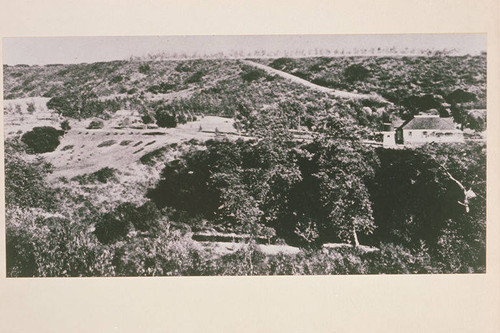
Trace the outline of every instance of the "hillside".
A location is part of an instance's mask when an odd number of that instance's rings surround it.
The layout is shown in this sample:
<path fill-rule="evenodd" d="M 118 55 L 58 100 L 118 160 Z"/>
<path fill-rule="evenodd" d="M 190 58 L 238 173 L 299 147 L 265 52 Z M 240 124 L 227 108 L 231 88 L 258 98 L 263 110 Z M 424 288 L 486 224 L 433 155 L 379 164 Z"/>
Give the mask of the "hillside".
<path fill-rule="evenodd" d="M 485 145 L 479 141 L 441 146 L 432 144 L 414 149 L 376 149 L 365 141 L 372 140 L 385 122 L 433 109 L 476 131 L 482 131 L 484 123 L 473 123 L 467 113 L 484 114 L 486 85 L 486 56 L 434 56 L 426 57 L 357 57 L 231 60 L 137 60 L 68 65 L 28 66 L 4 66 L 4 92 L 8 276 L 91 276 L 400 273 L 484 272 L 485 266 Z"/>
<path fill-rule="evenodd" d="M 244 60 L 127 61 L 89 64 L 34 66 L 4 66 L 4 95 L 7 100 L 30 97 L 45 97 L 55 99 L 50 106 L 59 113 L 73 118 L 105 117 L 120 109 L 133 109 L 145 114 L 154 115 L 159 107 L 188 119 L 195 115 L 209 115 L 229 117 L 248 117 L 249 113 L 289 102 L 292 95 L 295 109 L 299 108 L 298 123 L 311 125 L 311 119 L 318 111 L 331 110 L 336 103 L 335 111 L 373 130 L 381 130 L 381 124 L 394 116 L 405 119 L 418 112 L 436 108 L 444 116 L 453 116 L 456 122 L 474 127 L 466 114 L 486 108 L 486 56 L 458 56 L 434 55 L 427 57 L 338 57 L 259 59 L 254 60 L 269 67 L 257 68 Z M 266 68 L 279 70 L 296 77 L 295 81 L 276 74 Z M 390 102 L 377 101 L 376 95 L 381 96 Z M 367 98 L 354 98 L 358 94 Z M 90 101 L 84 108 L 85 99 Z M 75 114 L 75 108 L 82 109 Z M 315 85 L 321 89 L 311 89 Z"/>
<path fill-rule="evenodd" d="M 326 57 L 312 58 L 284 58 L 263 60 L 259 62 L 292 74 L 323 86 L 361 93 L 377 93 L 394 103 L 400 105 L 404 104 L 404 99 L 414 94 L 435 94 L 445 98 L 458 88 L 473 93 L 477 98 L 473 108 L 485 108 L 486 102 L 486 53 L 479 56 L 437 56 L 423 57 L 411 56 L 389 57 L 338 57 L 330 58 Z"/>

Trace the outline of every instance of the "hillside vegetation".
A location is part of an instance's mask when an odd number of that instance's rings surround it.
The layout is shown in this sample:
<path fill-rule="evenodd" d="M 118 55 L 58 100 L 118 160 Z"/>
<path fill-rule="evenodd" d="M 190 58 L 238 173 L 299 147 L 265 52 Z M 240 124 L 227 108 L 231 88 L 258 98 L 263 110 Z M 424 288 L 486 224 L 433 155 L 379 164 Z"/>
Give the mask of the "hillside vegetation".
<path fill-rule="evenodd" d="M 373 139 L 384 123 L 396 117 L 407 118 L 416 113 L 433 109 L 479 132 L 485 124 L 473 121 L 468 110 L 486 108 L 486 55 L 457 57 L 435 55 L 428 57 L 356 57 L 253 60 L 317 84 L 352 93 L 379 94 L 389 102 L 334 96 L 237 60 L 123 61 L 89 64 L 36 66 L 4 66 L 6 205 L 7 276 L 109 276 L 428 273 L 485 272 L 486 259 L 486 153 L 484 142 L 445 145 L 429 144 L 416 149 L 381 149 L 366 144 L 365 140 Z"/>

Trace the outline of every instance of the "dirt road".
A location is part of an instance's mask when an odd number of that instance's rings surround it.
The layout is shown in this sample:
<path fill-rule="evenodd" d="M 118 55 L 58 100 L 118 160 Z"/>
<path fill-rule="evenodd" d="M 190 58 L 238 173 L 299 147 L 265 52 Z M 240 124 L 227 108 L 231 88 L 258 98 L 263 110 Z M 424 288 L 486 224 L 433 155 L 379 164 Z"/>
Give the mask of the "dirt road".
<path fill-rule="evenodd" d="M 373 100 L 382 103 L 389 103 L 386 99 L 374 93 L 372 94 L 361 94 L 337 90 L 330 88 L 321 86 L 293 75 L 273 68 L 265 65 L 248 60 L 240 60 L 245 64 L 261 69 L 271 74 L 275 74 L 293 82 L 297 83 L 317 91 L 323 92 L 327 93 L 336 97 L 349 99 L 360 100 Z"/>

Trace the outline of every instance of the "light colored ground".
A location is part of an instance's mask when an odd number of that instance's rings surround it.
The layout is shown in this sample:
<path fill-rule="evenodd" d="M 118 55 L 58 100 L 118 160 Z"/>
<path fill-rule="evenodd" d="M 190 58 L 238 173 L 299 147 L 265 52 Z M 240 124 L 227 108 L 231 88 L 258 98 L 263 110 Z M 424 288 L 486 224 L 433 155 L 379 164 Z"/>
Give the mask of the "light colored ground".
<path fill-rule="evenodd" d="M 196 242 L 203 248 L 210 248 L 215 251 L 216 254 L 223 255 L 233 253 L 248 245 L 244 243 L 228 242 Z M 287 245 L 270 245 L 258 244 L 257 249 L 264 254 L 269 255 L 276 255 L 280 253 L 291 255 L 299 254 L 300 250 L 299 248 Z"/>
<path fill-rule="evenodd" d="M 144 154 L 173 143 L 180 143 L 194 139 L 203 141 L 214 138 L 216 129 L 221 135 L 237 135 L 233 125 L 234 119 L 211 116 L 206 116 L 192 122 L 170 129 L 161 128 L 149 129 L 124 128 L 120 129 L 113 128 L 127 118 L 131 121 L 130 126 L 140 125 L 132 122 L 138 118 L 134 112 L 122 110 L 113 118 L 104 122 L 105 126 L 101 129 L 86 129 L 92 119 L 80 121 L 70 120 L 71 129 L 61 139 L 61 143 L 54 152 L 40 154 L 46 161 L 52 163 L 55 169 L 50 178 L 66 177 L 71 178 L 78 175 L 94 172 L 104 167 L 108 167 L 133 172 L 130 166 L 136 163 Z M 48 110 L 46 106 L 47 98 L 24 98 L 26 99 L 10 100 L 4 101 L 5 117 L 5 131 L 6 137 L 27 132 L 36 126 L 51 126 L 59 129 L 63 118 Z M 27 103 L 35 103 L 36 112 L 31 113 L 27 112 Z M 98 147 L 103 143 L 110 141 L 110 145 Z M 16 106 L 20 104 L 20 111 Z M 30 158 L 36 158 L 33 154 Z"/>
<path fill-rule="evenodd" d="M 63 137 L 60 145 L 56 151 L 49 153 L 43 154 L 47 161 L 53 164 L 55 168 L 53 177 L 66 177 L 70 178 L 76 175 L 94 172 L 104 167 L 122 169 L 138 161 L 144 154 L 173 143 L 180 143 L 194 139 L 204 141 L 213 138 L 215 134 L 206 131 L 215 131 L 216 127 L 220 133 L 234 133 L 233 120 L 225 118 L 208 116 L 198 120 L 170 129 L 159 128 L 155 129 L 132 129 L 128 128 L 120 129 L 107 128 L 90 130 L 81 127 L 73 128 Z M 112 145 L 99 147 L 102 143 L 110 141 Z M 200 132 L 200 125 L 203 130 Z M 152 133 L 156 135 L 147 135 Z"/>
<path fill-rule="evenodd" d="M 62 121 L 62 117 L 49 110 L 46 105 L 50 98 L 39 97 L 25 98 L 9 100 L 3 100 L 4 112 L 4 132 L 6 137 L 13 135 L 20 131 L 22 132 L 26 132 L 37 126 L 50 126 L 59 127 L 60 122 Z M 28 104 L 31 103 L 35 106 L 35 111 L 32 113 L 28 112 Z"/>

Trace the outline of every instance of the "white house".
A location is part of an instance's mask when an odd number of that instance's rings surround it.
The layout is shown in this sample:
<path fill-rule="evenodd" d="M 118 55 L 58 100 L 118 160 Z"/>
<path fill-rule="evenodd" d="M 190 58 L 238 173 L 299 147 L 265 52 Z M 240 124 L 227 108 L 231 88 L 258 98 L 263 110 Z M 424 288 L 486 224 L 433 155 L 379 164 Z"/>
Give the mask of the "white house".
<path fill-rule="evenodd" d="M 435 142 L 449 143 L 456 142 L 464 142 L 463 132 L 458 129 L 452 118 L 442 118 L 438 115 L 422 114 L 418 114 L 412 119 L 398 126 L 394 126 L 395 130 L 389 130 L 382 132 L 383 136 L 383 143 L 384 147 L 396 146 L 397 144 L 404 145 L 421 145 L 426 143 Z"/>

